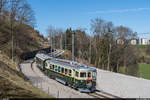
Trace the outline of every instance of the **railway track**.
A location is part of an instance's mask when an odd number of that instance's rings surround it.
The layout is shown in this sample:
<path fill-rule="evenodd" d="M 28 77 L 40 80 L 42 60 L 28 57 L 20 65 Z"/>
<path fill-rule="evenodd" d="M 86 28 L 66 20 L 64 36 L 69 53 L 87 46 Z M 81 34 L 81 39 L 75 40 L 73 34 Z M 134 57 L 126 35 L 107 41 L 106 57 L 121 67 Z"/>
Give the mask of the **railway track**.
<path fill-rule="evenodd" d="M 104 92 L 98 93 L 94 92 L 96 93 L 89 93 L 87 94 L 95 98 L 121 98 L 119 97 L 115 96 L 111 94 Z"/>
<path fill-rule="evenodd" d="M 89 95 L 95 98 L 108 98 L 108 97 L 101 94 L 95 93 L 90 93 L 87 95 Z"/>
<path fill-rule="evenodd" d="M 95 92 L 93 93 L 86 93 L 90 96 L 96 98 L 121 98 L 117 96 L 115 96 L 113 95 L 105 92 L 101 92 L 99 93 Z M 32 65 L 34 62 L 34 61 L 29 63 L 31 63 L 31 69 L 35 72 Z M 40 70 L 42 71 L 41 68 Z M 37 74 L 37 76 L 38 76 L 38 75 Z"/>
<path fill-rule="evenodd" d="M 101 91 L 102 92 L 96 93 L 98 92 L 90 93 L 86 93 L 90 96 L 96 98 L 121 98 L 116 96 L 115 96 L 111 94 Z M 34 72 L 33 67 L 34 66 L 32 66 L 34 62 L 34 60 L 30 62 L 31 64 L 31 68 Z"/>
<path fill-rule="evenodd" d="M 104 94 L 114 98 L 120 98 L 120 97 L 110 94 L 111 93 L 101 92 Z"/>

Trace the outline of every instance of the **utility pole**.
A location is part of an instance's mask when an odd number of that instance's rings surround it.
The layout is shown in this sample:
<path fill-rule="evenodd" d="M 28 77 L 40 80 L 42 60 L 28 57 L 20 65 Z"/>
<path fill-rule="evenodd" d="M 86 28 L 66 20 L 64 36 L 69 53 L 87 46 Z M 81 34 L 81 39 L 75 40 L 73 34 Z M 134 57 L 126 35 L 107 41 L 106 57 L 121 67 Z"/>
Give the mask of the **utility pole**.
<path fill-rule="evenodd" d="M 60 44 L 60 48 L 62 51 L 62 35 L 61 33 Z"/>
<path fill-rule="evenodd" d="M 109 46 L 108 53 L 108 57 L 107 70 L 111 69 L 110 68 L 110 62 L 111 50 L 112 46 L 111 42 L 110 42 L 112 37 L 110 37 L 109 40 Z M 111 31 L 110 33 L 112 33 Z"/>
<path fill-rule="evenodd" d="M 12 28 L 11 28 L 12 40 L 12 61 L 14 61 L 13 54 L 14 56 L 13 52 L 14 53 L 13 47 L 14 49 L 13 42 L 13 35 Z"/>
<path fill-rule="evenodd" d="M 13 62 L 14 60 L 13 56 L 14 54 L 13 55 L 14 51 L 13 49 L 14 49 L 13 43 L 14 45 L 13 40 L 13 17 L 12 12 L 10 13 L 10 18 L 11 30 L 12 40 L 12 44 L 11 42 L 12 47 L 11 56 Z M 10 1 L 11 5 L 11 12 L 12 10 L 13 12 L 13 7 L 12 9 L 13 5 L 13 2 L 15 1 L 12 0 Z"/>
<path fill-rule="evenodd" d="M 53 50 L 52 41 L 52 33 L 50 33 L 50 39 L 51 51 L 51 57 L 52 55 L 52 48 Z"/>
<path fill-rule="evenodd" d="M 90 53 L 89 62 L 91 65 L 91 37 L 90 40 Z"/>
<path fill-rule="evenodd" d="M 74 31 L 72 34 L 72 61 L 74 61 Z"/>
<path fill-rule="evenodd" d="M 66 32 L 65 34 L 65 51 L 66 49 Z"/>

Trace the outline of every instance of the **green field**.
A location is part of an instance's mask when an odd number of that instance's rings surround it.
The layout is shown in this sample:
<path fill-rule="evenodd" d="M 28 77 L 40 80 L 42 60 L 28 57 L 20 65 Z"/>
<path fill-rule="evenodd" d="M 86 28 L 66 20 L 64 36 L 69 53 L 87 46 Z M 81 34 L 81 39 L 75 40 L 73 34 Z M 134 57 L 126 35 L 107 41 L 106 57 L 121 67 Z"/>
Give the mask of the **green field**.
<path fill-rule="evenodd" d="M 136 45 L 136 47 L 142 49 L 146 50 L 148 46 L 149 45 Z"/>
<path fill-rule="evenodd" d="M 139 67 L 140 77 L 147 79 L 150 79 L 150 64 L 139 64 Z"/>
<path fill-rule="evenodd" d="M 149 79 L 150 81 L 150 64 L 138 64 L 138 68 L 134 67 L 127 67 L 127 70 L 126 67 L 120 67 L 119 69 L 119 73 L 120 73 L 133 76 L 145 78 L 143 79 Z"/>

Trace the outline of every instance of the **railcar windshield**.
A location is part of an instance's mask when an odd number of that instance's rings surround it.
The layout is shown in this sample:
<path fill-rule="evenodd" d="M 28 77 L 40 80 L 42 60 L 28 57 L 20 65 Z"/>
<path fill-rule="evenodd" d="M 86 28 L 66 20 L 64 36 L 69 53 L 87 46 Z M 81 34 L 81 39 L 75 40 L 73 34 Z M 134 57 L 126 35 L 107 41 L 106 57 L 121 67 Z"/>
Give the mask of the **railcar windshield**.
<path fill-rule="evenodd" d="M 61 73 L 64 73 L 64 68 L 62 66 Z"/>
<path fill-rule="evenodd" d="M 96 79 L 96 75 L 97 75 L 96 71 L 93 71 L 92 73 L 92 77 L 95 81 Z"/>
<path fill-rule="evenodd" d="M 88 72 L 88 77 L 91 77 L 91 72 Z"/>
<path fill-rule="evenodd" d="M 79 72 L 76 71 L 75 76 L 78 77 L 79 76 Z"/>
<path fill-rule="evenodd" d="M 80 72 L 80 77 L 83 77 L 81 78 L 86 77 L 86 72 Z"/>

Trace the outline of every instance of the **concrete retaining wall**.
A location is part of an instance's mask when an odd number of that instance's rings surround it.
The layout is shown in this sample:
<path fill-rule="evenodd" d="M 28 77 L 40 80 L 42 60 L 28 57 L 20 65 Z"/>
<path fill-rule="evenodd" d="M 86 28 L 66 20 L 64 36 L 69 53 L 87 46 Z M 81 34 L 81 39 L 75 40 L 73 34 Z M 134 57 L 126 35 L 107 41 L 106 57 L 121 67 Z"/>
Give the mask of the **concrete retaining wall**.
<path fill-rule="evenodd" d="M 97 72 L 97 89 L 100 90 L 107 92 L 111 94 L 113 94 L 120 97 L 131 98 L 150 98 L 150 80 L 147 80 L 142 78 L 138 78 L 130 76 L 117 73 L 106 71 L 98 69 Z"/>

